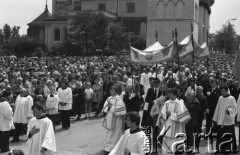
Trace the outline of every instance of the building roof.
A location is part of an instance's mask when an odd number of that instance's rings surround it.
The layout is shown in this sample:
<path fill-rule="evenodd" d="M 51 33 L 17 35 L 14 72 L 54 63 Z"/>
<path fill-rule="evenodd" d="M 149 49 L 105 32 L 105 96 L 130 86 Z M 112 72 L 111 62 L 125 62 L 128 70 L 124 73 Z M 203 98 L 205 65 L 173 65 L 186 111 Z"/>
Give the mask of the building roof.
<path fill-rule="evenodd" d="M 44 12 L 31 22 L 27 25 L 34 24 L 43 24 L 45 19 L 50 18 L 52 16 L 48 9 L 48 5 L 46 3 L 46 6 Z"/>

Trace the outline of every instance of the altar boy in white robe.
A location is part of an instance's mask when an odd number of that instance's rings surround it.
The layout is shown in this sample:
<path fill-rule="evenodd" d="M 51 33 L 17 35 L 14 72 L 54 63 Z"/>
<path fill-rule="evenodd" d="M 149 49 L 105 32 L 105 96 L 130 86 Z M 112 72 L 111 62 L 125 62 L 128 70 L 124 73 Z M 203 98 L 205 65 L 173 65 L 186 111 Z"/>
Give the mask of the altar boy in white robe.
<path fill-rule="evenodd" d="M 214 131 L 217 132 L 218 138 L 217 137 L 216 148 L 217 150 L 222 153 L 226 153 L 227 150 L 235 151 L 236 150 L 236 146 L 235 127 L 235 117 L 237 113 L 237 106 L 235 98 L 232 96 L 230 96 L 228 92 L 229 88 L 227 85 L 220 87 L 221 93 L 222 96 L 220 96 L 217 104 L 213 118 L 213 124 L 217 124 Z M 221 144 L 230 140 L 232 137 L 233 143 L 222 145 Z M 230 133 L 231 135 L 231 137 L 228 136 L 224 137 L 222 136 L 226 133 Z M 231 150 L 231 145 L 233 146 L 233 150 Z"/>
<path fill-rule="evenodd" d="M 12 108 L 10 106 L 8 101 L 11 97 L 11 91 L 9 90 L 5 90 L 3 93 L 1 98 L 0 99 L 0 148 L 1 152 L 8 152 L 9 150 L 9 143 L 10 131 L 13 127 L 13 119 L 12 114 L 13 116 Z"/>
<path fill-rule="evenodd" d="M 146 136 L 144 132 L 139 128 L 140 120 L 141 119 L 138 113 L 132 112 L 131 112 L 126 115 L 126 121 L 127 127 L 131 128 L 129 129 L 127 129 L 124 133 L 124 134 L 118 142 L 110 153 L 109 155 L 126 155 L 131 154 L 144 155 L 144 140 L 146 140 Z"/>
<path fill-rule="evenodd" d="M 103 108 L 103 112 L 106 113 L 106 116 L 103 123 L 103 127 L 104 127 L 107 129 L 104 145 L 105 154 L 109 154 L 113 148 L 115 146 L 122 135 L 124 130 L 124 116 L 126 113 L 126 109 L 125 105 L 121 99 L 119 95 L 117 95 L 118 89 L 116 86 L 112 86 L 110 90 L 110 93 L 111 95 L 106 101 Z"/>
<path fill-rule="evenodd" d="M 176 148 L 172 147 L 174 142 L 180 142 L 184 137 L 175 138 L 175 135 L 176 137 L 177 133 L 181 133 L 185 134 L 185 125 L 191 118 L 189 113 L 187 109 L 184 104 L 184 101 L 182 100 L 178 100 L 177 97 L 178 93 L 177 89 L 173 88 L 169 88 L 167 91 L 167 93 L 169 97 L 170 100 L 166 101 L 161 111 L 162 116 L 165 122 L 164 121 L 164 126 L 160 134 L 165 132 L 165 135 L 163 135 L 162 144 L 162 154 L 169 154 L 176 153 L 176 152 L 178 148 Z"/>
<path fill-rule="evenodd" d="M 66 80 L 62 80 L 61 85 L 61 86 L 58 90 L 57 94 L 59 99 L 59 107 L 60 115 L 62 122 L 62 129 L 68 130 L 70 127 L 70 111 L 72 108 L 73 99 L 72 96 L 72 89 L 67 86 L 68 82 Z"/>
<path fill-rule="evenodd" d="M 20 96 L 19 94 L 15 102 L 15 113 L 14 111 L 13 121 L 15 125 L 15 131 L 13 140 L 10 142 L 15 142 L 19 141 L 19 138 L 21 134 L 26 134 L 27 132 L 27 125 L 29 122 L 29 121 L 33 116 L 31 108 L 33 104 L 33 100 L 31 96 L 30 96 L 25 88 L 22 88 L 20 91 Z"/>
<path fill-rule="evenodd" d="M 44 115 L 43 111 L 44 109 L 43 105 L 39 103 L 37 103 L 32 106 L 32 110 L 35 117 L 31 119 L 28 125 L 28 140 L 29 148 L 27 154 L 28 155 L 56 155 L 56 145 L 54 131 L 52 123 L 52 121 Z"/>

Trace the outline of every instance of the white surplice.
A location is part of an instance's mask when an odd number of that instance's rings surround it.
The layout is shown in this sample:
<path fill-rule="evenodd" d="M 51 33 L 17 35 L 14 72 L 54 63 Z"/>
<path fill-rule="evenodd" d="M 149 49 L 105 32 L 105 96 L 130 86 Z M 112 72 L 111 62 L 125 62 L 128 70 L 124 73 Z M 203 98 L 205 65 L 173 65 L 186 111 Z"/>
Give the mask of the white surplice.
<path fill-rule="evenodd" d="M 121 99 L 119 95 L 115 95 L 117 96 L 110 96 L 106 101 L 104 105 L 103 110 L 107 114 L 104 120 L 103 125 L 107 130 L 105 139 L 104 146 L 105 151 L 106 151 L 110 152 L 116 144 L 122 135 L 123 134 L 124 122 L 124 116 L 126 113 L 126 109 L 125 105 Z M 109 108 L 108 104 L 111 104 L 112 106 L 113 107 Z"/>
<path fill-rule="evenodd" d="M 181 100 L 176 99 L 174 100 L 170 100 L 166 101 L 162 109 L 161 113 L 164 120 L 165 120 L 164 125 L 165 129 L 169 129 L 164 136 L 163 139 L 164 142 L 163 145 L 162 153 L 166 154 L 172 152 L 176 151 L 177 150 L 173 150 L 172 146 L 174 142 L 178 142 L 184 138 L 184 137 L 179 138 L 175 138 L 175 135 L 176 137 L 177 133 L 181 133 L 185 134 L 185 126 L 186 122 L 190 120 L 191 118 L 187 109 L 185 106 L 183 101 Z M 168 111 L 170 112 L 170 116 L 168 118 L 166 112 Z M 167 143 L 167 147 L 166 145 Z"/>
<path fill-rule="evenodd" d="M 3 101 L 5 102 L 0 102 L 0 131 L 10 131 L 13 127 L 13 119 L 12 115 L 13 115 L 12 109 L 7 101 Z"/>
<path fill-rule="evenodd" d="M 26 124 L 30 121 L 29 120 L 28 118 L 33 117 L 32 110 L 33 100 L 31 96 L 29 95 L 26 97 L 22 97 L 19 95 L 16 100 L 15 105 L 16 109 L 15 110 L 13 119 L 14 123 L 21 123 Z"/>
<path fill-rule="evenodd" d="M 65 89 L 59 88 L 57 94 L 59 98 L 59 102 L 67 103 L 67 104 L 63 106 L 61 105 L 59 105 L 59 110 L 71 110 L 72 108 L 73 99 L 72 94 L 72 89 L 68 87 Z"/>
<path fill-rule="evenodd" d="M 53 127 L 52 122 L 49 118 L 46 117 L 41 119 L 36 119 L 35 117 L 31 119 L 28 125 L 28 135 L 30 131 L 35 125 L 35 128 L 39 128 L 40 130 L 39 132 L 34 135 L 29 139 L 28 140 L 29 148 L 27 154 L 28 155 L 56 155 L 56 145 L 54 131 Z M 42 147 L 46 148 L 48 150 L 44 152 L 44 154 L 40 152 L 40 151 Z"/>
<path fill-rule="evenodd" d="M 130 133 L 130 129 L 127 129 L 122 136 L 118 142 L 110 153 L 109 155 L 124 155 L 124 150 L 127 149 L 131 154 L 135 154 L 144 155 L 143 148 L 144 150 L 144 141 L 146 137 L 145 133 L 142 131 L 140 131 L 136 133 Z"/>
<path fill-rule="evenodd" d="M 218 124 L 216 125 L 223 125 L 227 126 L 231 125 L 235 125 L 235 116 L 237 113 L 237 106 L 235 98 L 233 96 L 225 97 L 220 96 L 214 113 L 213 120 L 214 121 Z M 229 115 L 225 113 L 227 109 L 229 111 Z"/>

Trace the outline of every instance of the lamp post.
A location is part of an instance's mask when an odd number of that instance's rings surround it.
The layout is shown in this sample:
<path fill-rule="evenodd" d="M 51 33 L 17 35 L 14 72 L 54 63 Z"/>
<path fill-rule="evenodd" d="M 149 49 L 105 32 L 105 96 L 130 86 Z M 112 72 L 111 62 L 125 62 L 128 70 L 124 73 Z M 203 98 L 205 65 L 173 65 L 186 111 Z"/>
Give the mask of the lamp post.
<path fill-rule="evenodd" d="M 224 30 L 224 42 L 223 53 L 225 51 L 226 53 L 226 39 L 227 41 L 226 36 L 226 30 Z M 237 20 L 237 18 L 231 18 L 233 19 L 229 19 L 225 22 L 224 27 L 226 28 L 227 27 L 227 23 L 229 23 L 231 21 Z"/>

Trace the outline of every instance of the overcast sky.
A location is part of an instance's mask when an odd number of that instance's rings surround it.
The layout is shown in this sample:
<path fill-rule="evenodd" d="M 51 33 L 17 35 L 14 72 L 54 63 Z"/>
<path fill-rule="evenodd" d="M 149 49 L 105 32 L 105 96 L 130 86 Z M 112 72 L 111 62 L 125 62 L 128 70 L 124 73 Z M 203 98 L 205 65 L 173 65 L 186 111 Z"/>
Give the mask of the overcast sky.
<path fill-rule="evenodd" d="M 10 24 L 12 26 L 16 25 L 21 27 L 20 30 L 20 34 L 26 34 L 28 26 L 26 25 L 29 23 L 33 20 L 43 12 L 45 8 L 46 0 L 0 0 L 0 29 L 6 23 Z M 220 29 L 222 26 L 228 19 L 237 18 L 236 22 L 235 20 L 230 22 L 235 25 L 235 28 L 238 34 L 240 34 L 240 0 L 215 0 L 215 3 L 212 8 L 212 12 L 210 20 L 210 27 L 211 25 L 210 31 L 211 33 L 216 31 Z M 52 11 L 51 6 L 51 0 L 48 0 L 48 4 L 50 12 Z"/>

